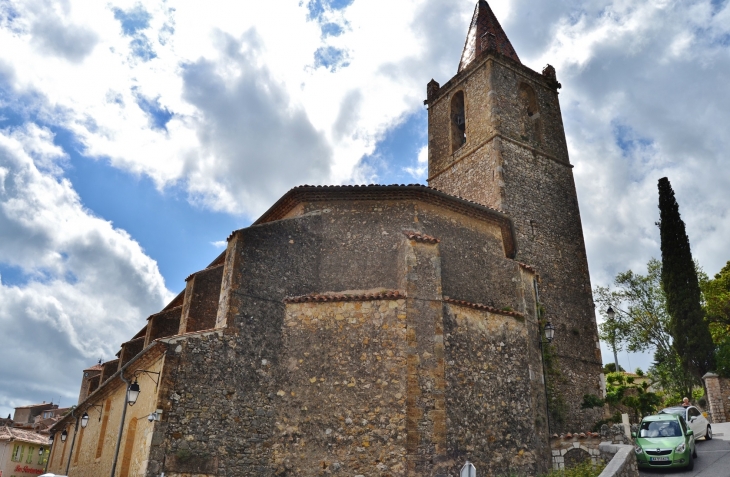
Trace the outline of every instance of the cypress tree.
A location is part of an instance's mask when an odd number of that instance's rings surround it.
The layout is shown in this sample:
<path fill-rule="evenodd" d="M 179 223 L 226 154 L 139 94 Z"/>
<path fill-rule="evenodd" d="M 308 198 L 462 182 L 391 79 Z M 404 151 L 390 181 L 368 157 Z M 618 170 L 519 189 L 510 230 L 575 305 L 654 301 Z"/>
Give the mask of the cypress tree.
<path fill-rule="evenodd" d="M 683 368 L 694 376 L 699 379 L 707 372 L 714 369 L 714 346 L 701 304 L 701 294 L 697 274 L 684 224 L 680 216 L 678 205 L 669 180 L 665 177 L 658 181 L 660 218 L 658 225 L 660 229 L 662 260 L 661 283 L 667 298 L 667 309 L 670 316 L 669 330 L 673 340 L 673 345 L 679 357 Z"/>

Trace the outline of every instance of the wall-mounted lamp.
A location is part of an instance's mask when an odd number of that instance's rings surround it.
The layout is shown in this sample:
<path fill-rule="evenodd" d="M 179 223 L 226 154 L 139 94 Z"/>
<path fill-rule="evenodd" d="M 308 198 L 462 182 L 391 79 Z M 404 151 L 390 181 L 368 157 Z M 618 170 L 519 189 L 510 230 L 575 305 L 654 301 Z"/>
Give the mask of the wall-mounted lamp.
<path fill-rule="evenodd" d="M 136 402 L 139 396 L 140 392 L 140 387 L 136 378 L 129 386 L 127 392 L 127 401 L 128 405 L 133 406 Z"/>
<path fill-rule="evenodd" d="M 88 412 L 87 414 L 85 411 L 81 418 L 81 426 L 82 428 L 86 428 L 88 424 L 89 418 Z"/>
<path fill-rule="evenodd" d="M 39 449 L 39 454 L 37 455 L 42 456 L 45 450 L 44 447 L 41 446 Z"/>
<path fill-rule="evenodd" d="M 68 434 L 67 430 L 64 429 L 62 433 L 61 434 L 61 441 L 64 442 L 65 442 L 68 436 Z"/>
<path fill-rule="evenodd" d="M 132 407 L 136 402 L 140 392 L 140 387 L 137 378 L 140 374 L 145 374 L 152 379 L 157 386 L 159 379 L 160 373 L 144 370 L 138 370 L 134 372 L 134 381 L 129 385 L 127 393 L 127 403 Z M 153 374 L 157 375 L 157 379 L 152 377 Z"/>
<path fill-rule="evenodd" d="M 55 434 L 51 434 L 49 438 L 51 445 L 53 444 L 55 438 Z"/>
<path fill-rule="evenodd" d="M 545 336 L 547 340 L 548 344 L 552 342 L 554 338 L 555 329 L 551 322 L 549 320 L 544 327 Z"/>

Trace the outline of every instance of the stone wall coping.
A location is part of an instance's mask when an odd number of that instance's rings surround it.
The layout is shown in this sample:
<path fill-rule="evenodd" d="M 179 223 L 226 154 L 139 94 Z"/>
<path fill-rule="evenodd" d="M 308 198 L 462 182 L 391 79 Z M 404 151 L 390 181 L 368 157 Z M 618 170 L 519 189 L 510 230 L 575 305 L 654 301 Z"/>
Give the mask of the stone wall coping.
<path fill-rule="evenodd" d="M 599 446 L 599 450 L 606 453 L 615 454 L 609 463 L 608 463 L 599 477 L 619 477 L 625 469 L 627 461 L 634 451 L 634 447 L 631 445 L 619 444 L 614 444 L 610 442 L 602 442 Z"/>
<path fill-rule="evenodd" d="M 405 299 L 407 295 L 397 290 L 385 291 L 375 293 L 359 294 L 316 294 L 285 298 L 283 302 L 288 304 L 293 303 L 324 302 L 340 302 L 361 301 L 394 300 Z"/>
<path fill-rule="evenodd" d="M 523 319 L 525 318 L 525 315 L 521 313 L 513 311 L 503 310 L 487 305 L 477 303 L 473 303 L 461 300 L 457 300 L 444 295 L 443 301 L 450 304 L 467 307 L 475 309 L 482 310 L 495 314 L 510 316 Z"/>
<path fill-rule="evenodd" d="M 711 372 L 709 372 L 702 376 L 702 379 L 705 379 L 715 377 L 719 377 L 719 375 L 715 373 Z"/>
<path fill-rule="evenodd" d="M 157 313 L 155 313 L 151 315 L 147 318 L 147 321 L 149 321 L 156 316 L 164 314 L 166 312 L 174 310 L 179 308 L 182 312 L 182 309 L 183 305 L 176 305 L 178 306 L 171 307 L 167 307 L 161 311 Z"/>

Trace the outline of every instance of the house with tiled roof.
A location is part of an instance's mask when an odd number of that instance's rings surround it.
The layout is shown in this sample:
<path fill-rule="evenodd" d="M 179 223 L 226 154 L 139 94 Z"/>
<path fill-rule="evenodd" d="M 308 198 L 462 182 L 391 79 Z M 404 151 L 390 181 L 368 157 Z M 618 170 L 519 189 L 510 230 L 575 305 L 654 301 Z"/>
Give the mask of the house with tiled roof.
<path fill-rule="evenodd" d="M 560 113 L 556 72 L 550 65 L 539 73 L 523 65 L 486 1 L 478 0 L 456 75 L 442 86 L 433 80 L 426 87 L 429 147 L 429 185 L 301 186 L 290 190 L 250 226 L 231 233 L 225 251 L 205 268 L 187 277 L 185 289 L 122 345 L 115 359 L 84 370 L 78 406 L 52 427 L 55 438 L 48 471 L 81 477 L 114 476 L 317 476 L 326 474 L 412 476 L 456 475 L 467 459 L 485 475 L 543 474 L 551 464 L 549 437 L 552 431 L 590 429 L 601 411 L 581 409 L 583 394 L 600 394 L 601 360 L 577 196 Z M 556 331 L 549 348 L 552 376 L 560 375 L 546 388 L 544 346 L 553 336 L 545 330 Z"/>
<path fill-rule="evenodd" d="M 39 475 L 43 473 L 49 454 L 50 441 L 48 433 L 41 434 L 33 431 L 5 425 L 0 427 L 0 477 L 7 476 Z"/>

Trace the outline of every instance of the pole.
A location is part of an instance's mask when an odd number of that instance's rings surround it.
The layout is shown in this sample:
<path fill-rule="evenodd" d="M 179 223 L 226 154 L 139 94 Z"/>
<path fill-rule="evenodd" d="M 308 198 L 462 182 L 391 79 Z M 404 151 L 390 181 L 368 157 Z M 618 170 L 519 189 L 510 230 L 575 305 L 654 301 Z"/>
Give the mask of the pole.
<path fill-rule="evenodd" d="M 78 433 L 78 418 L 75 414 L 75 411 L 79 408 L 75 408 L 71 410 L 72 417 L 76 418 L 75 419 L 75 424 L 74 435 L 72 439 L 72 442 L 66 468 L 65 473 L 68 477 L 70 464 L 72 458 L 75 441 L 76 437 Z"/>
<path fill-rule="evenodd" d="M 542 361 L 543 377 L 546 401 L 546 418 L 548 434 L 548 441 L 549 443 L 550 436 L 549 409 L 549 400 L 547 384 L 547 377 L 545 365 L 544 348 L 544 344 L 542 338 L 542 334 L 541 332 L 539 339 Z"/>
<path fill-rule="evenodd" d="M 124 376 L 124 369 L 121 370 L 120 376 L 121 380 L 126 384 L 125 388 L 123 406 L 116 446 L 115 450 L 114 457 L 111 469 L 110 477 L 114 477 L 117 463 L 119 450 L 123 431 L 127 408 L 128 407 L 127 398 L 127 390 L 129 386 L 129 382 Z"/>
<path fill-rule="evenodd" d="M 620 370 L 618 362 L 616 347 L 615 338 L 615 329 L 612 333 L 612 346 L 614 358 L 615 368 L 615 372 L 619 372 Z"/>

